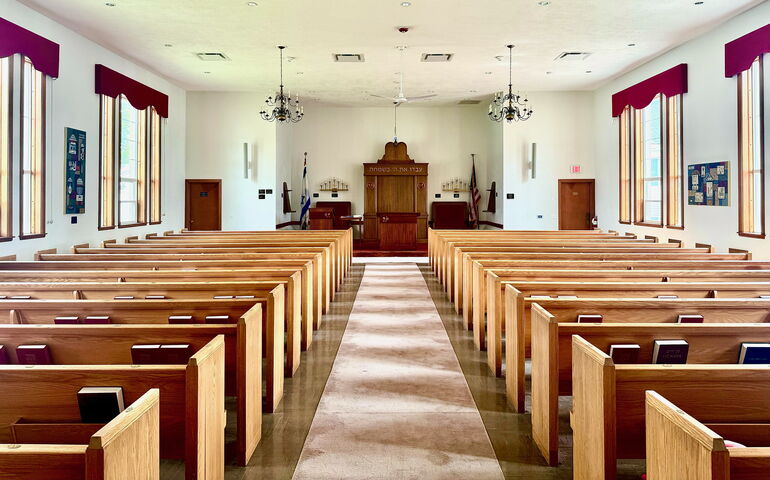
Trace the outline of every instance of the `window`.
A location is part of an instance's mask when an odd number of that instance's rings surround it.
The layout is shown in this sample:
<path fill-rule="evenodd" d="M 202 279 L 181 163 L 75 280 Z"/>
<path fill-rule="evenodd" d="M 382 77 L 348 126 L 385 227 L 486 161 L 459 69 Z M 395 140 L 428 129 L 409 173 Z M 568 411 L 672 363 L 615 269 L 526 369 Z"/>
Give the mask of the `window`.
<path fill-rule="evenodd" d="M 115 99 L 107 96 L 101 95 L 100 150 L 100 175 L 99 198 L 99 229 L 109 229 L 115 227 L 115 207 L 114 203 L 115 187 L 114 167 L 115 159 L 115 147 L 114 143 L 115 127 L 114 121 L 115 115 Z"/>
<path fill-rule="evenodd" d="M 636 184 L 635 192 L 636 198 L 636 215 L 637 223 L 653 225 L 662 225 L 662 182 L 661 116 L 662 100 L 659 94 L 648 106 L 643 109 L 634 111 L 634 144 Z"/>
<path fill-rule="evenodd" d="M 144 225 L 148 222 L 154 224 L 161 223 L 162 123 L 162 119 L 153 106 L 143 110 L 137 110 L 126 97 L 122 95 L 116 99 L 102 94 L 101 99 L 100 165 L 99 222 L 100 229 L 110 229 L 116 226 L 125 227 Z"/>
<path fill-rule="evenodd" d="M 620 178 L 619 197 L 620 206 L 619 207 L 619 219 L 620 223 L 631 223 L 631 191 L 632 187 L 631 174 L 631 157 L 630 130 L 631 128 L 630 121 L 631 116 L 630 109 L 627 105 L 620 116 L 619 125 L 619 143 L 620 147 L 619 154 L 619 174 Z"/>
<path fill-rule="evenodd" d="M 147 115 L 133 107 L 125 97 L 121 96 L 119 112 L 119 160 L 118 202 L 119 226 L 131 226 L 145 223 L 145 205 L 146 193 L 145 189 L 146 167 L 146 130 Z"/>
<path fill-rule="evenodd" d="M 761 58 L 757 58 L 749 69 L 740 73 L 738 77 L 739 142 L 739 166 L 740 170 L 739 185 L 739 234 L 745 236 L 764 237 L 764 170 L 762 144 L 762 111 L 763 93 L 762 89 L 763 75 Z"/>
<path fill-rule="evenodd" d="M 12 136 L 11 127 L 12 105 L 12 57 L 0 58 L 0 240 L 6 240 L 12 238 L 11 193 L 11 141 Z"/>
<path fill-rule="evenodd" d="M 666 136 L 667 142 L 666 169 L 667 179 L 666 183 L 667 221 L 667 227 L 683 228 L 683 206 L 684 202 L 683 179 L 682 132 L 681 94 L 666 99 Z"/>
<path fill-rule="evenodd" d="M 155 109 L 151 107 L 149 112 L 150 118 L 149 162 L 149 218 L 151 224 L 156 224 L 161 222 L 161 159 L 162 152 L 161 122 L 161 118 Z"/>
<path fill-rule="evenodd" d="M 21 88 L 21 147 L 20 222 L 21 233 L 20 238 L 37 238 L 45 235 L 45 114 L 45 75 L 35 69 L 30 59 L 24 58 L 22 62 Z"/>

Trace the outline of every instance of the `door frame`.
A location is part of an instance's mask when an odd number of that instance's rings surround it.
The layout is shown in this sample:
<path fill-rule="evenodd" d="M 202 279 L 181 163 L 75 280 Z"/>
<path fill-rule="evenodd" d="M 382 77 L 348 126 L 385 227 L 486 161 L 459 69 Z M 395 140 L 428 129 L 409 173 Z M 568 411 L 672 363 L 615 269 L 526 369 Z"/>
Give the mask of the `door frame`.
<path fill-rule="evenodd" d="M 221 188 L 222 180 L 220 179 L 185 179 L 185 228 L 190 230 L 190 183 L 200 183 L 217 184 L 219 192 L 218 201 L 217 230 L 222 230 L 222 186 Z"/>
<path fill-rule="evenodd" d="M 590 184 L 591 194 L 590 210 L 589 214 L 591 219 L 596 216 L 595 207 L 595 179 L 558 179 L 558 188 L 557 192 L 558 198 L 558 230 L 563 230 L 562 225 L 563 221 L 562 216 L 562 202 L 561 191 L 563 183 L 586 183 Z M 589 228 L 590 231 L 592 228 Z"/>

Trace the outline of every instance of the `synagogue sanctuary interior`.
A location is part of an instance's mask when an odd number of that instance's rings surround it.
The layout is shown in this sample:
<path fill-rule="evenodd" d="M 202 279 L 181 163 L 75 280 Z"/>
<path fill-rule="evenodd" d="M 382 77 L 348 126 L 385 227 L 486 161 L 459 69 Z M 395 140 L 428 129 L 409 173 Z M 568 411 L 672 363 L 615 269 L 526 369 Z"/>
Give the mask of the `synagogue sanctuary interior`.
<path fill-rule="evenodd" d="M 770 0 L 0 0 L 0 480 L 770 480 L 770 244 L 768 220 L 770 121 Z"/>

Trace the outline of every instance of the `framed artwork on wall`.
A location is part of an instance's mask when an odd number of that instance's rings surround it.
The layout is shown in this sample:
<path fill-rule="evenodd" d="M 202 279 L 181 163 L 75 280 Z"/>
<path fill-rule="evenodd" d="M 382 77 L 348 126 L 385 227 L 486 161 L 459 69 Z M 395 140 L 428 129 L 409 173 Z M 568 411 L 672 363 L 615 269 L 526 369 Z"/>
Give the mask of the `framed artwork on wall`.
<path fill-rule="evenodd" d="M 86 141 L 86 132 L 71 128 L 65 128 L 65 214 L 80 214 L 85 213 L 85 189 Z"/>
<path fill-rule="evenodd" d="M 714 163 L 694 164 L 688 166 L 688 205 L 723 206 L 729 206 L 729 192 L 728 188 L 729 182 L 728 162 L 712 162 Z"/>

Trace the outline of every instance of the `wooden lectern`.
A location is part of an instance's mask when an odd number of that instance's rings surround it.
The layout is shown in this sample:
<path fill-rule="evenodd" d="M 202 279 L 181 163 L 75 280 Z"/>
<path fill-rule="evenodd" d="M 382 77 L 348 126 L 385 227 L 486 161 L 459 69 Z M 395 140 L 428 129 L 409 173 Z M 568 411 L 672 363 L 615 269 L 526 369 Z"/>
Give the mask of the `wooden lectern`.
<path fill-rule="evenodd" d="M 334 210 L 331 208 L 319 208 L 315 207 L 309 209 L 309 224 L 310 230 L 334 230 Z"/>
<path fill-rule="evenodd" d="M 364 243 L 384 249 L 400 249 L 413 248 L 418 244 L 427 244 L 427 185 L 428 163 L 416 163 L 408 156 L 406 143 L 400 142 L 390 142 L 385 145 L 385 155 L 376 163 L 364 163 L 365 204 L 364 209 Z M 390 220 L 383 222 L 383 216 Z"/>

